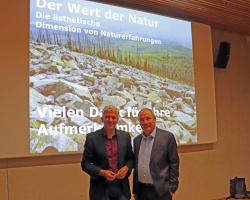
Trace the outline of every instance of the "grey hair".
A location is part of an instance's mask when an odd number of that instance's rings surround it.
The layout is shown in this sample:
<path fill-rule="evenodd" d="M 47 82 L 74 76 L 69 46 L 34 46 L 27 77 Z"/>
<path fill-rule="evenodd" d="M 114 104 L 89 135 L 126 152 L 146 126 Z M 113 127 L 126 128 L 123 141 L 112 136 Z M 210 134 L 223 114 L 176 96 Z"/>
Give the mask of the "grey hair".
<path fill-rule="evenodd" d="M 105 115 L 108 110 L 111 110 L 116 112 L 118 117 L 119 117 L 119 109 L 116 107 L 112 105 L 107 105 L 109 106 L 105 106 L 103 109 L 102 114 Z"/>

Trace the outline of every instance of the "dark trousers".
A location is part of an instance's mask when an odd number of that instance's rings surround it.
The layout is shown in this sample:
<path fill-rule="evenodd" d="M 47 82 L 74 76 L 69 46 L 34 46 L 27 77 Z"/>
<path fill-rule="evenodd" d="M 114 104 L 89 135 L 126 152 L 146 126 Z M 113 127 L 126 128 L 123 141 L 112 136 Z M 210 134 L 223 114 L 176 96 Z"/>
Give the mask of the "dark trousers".
<path fill-rule="evenodd" d="M 106 193 L 104 198 L 101 200 L 128 200 L 126 196 L 123 194 L 121 182 L 119 181 L 115 181 L 107 183 L 106 189 Z"/>
<path fill-rule="evenodd" d="M 155 189 L 153 185 L 149 184 L 144 184 L 139 182 L 138 185 L 138 195 L 137 193 L 138 200 L 172 200 L 172 196 L 169 191 L 168 193 L 167 193 L 162 196 L 159 196 Z"/>

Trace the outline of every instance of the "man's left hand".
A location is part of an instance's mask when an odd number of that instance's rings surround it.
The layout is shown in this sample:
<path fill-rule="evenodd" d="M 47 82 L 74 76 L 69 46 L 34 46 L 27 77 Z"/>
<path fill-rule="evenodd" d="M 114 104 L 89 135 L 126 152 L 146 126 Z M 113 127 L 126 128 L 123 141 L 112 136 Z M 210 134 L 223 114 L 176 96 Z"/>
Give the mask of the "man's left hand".
<path fill-rule="evenodd" d="M 119 179 L 124 179 L 125 178 L 128 171 L 128 167 L 126 166 L 125 166 L 121 168 L 120 169 L 117 173 L 116 178 Z"/>

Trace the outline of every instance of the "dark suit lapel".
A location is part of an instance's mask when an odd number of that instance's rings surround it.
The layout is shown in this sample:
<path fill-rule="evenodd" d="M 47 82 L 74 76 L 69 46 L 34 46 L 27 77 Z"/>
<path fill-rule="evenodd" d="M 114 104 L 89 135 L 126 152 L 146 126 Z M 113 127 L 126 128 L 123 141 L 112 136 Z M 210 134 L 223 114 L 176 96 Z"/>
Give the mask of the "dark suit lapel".
<path fill-rule="evenodd" d="M 123 147 L 122 142 L 123 142 L 122 139 L 121 132 L 120 134 L 119 130 L 116 131 L 117 137 L 118 152 L 118 168 L 120 169 L 122 167 L 121 164 L 123 155 L 125 151 L 125 150 L 121 148 Z"/>
<path fill-rule="evenodd" d="M 150 162 L 151 163 L 154 156 L 155 155 L 157 154 L 156 149 L 158 141 L 158 134 L 159 136 L 158 132 L 157 134 L 158 130 L 156 127 L 156 132 L 153 145 L 151 153 Z"/>
<path fill-rule="evenodd" d="M 99 148 L 101 148 L 101 152 L 103 152 L 105 158 L 105 162 L 107 165 L 108 167 L 109 165 L 108 158 L 106 149 L 105 144 L 105 134 L 104 136 L 105 133 L 103 127 L 100 132 L 99 143 Z"/>
<path fill-rule="evenodd" d="M 140 146 L 142 138 L 142 137 L 141 133 L 136 141 L 135 139 L 135 142 L 134 146 L 135 144 L 134 148 L 134 152 L 136 157 L 138 158 Z"/>

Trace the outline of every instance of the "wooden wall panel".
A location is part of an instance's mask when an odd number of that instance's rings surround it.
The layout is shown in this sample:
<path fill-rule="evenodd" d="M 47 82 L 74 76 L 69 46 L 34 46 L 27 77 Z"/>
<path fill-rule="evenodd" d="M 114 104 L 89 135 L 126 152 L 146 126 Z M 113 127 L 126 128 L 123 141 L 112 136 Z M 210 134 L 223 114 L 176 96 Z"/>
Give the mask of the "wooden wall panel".
<path fill-rule="evenodd" d="M 65 165 L 56 165 L 28 167 L 9 168 L 9 200 L 60 200 L 68 200 L 72 199 L 77 200 L 81 200 L 88 199 L 88 194 L 89 186 L 88 182 L 89 178 L 86 174 L 82 173 L 81 169 L 80 164 L 67 164 Z"/>
<path fill-rule="evenodd" d="M 5 169 L 0 169 L 0 199 L 3 200 L 8 200 L 8 183 L 7 174 L 7 170 Z"/>

